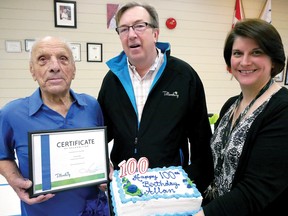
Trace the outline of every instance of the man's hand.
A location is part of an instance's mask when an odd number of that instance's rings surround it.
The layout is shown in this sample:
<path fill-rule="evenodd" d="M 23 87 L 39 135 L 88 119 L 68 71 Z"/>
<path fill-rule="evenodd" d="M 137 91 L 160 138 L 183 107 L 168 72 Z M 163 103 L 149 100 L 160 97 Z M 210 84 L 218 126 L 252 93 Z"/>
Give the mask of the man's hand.
<path fill-rule="evenodd" d="M 23 178 L 22 174 L 21 174 L 15 161 L 11 160 L 1 160 L 0 163 L 0 174 L 2 174 L 6 179 L 8 183 L 14 190 L 20 199 L 26 203 L 30 205 L 43 202 L 55 196 L 56 195 L 52 194 L 41 195 L 37 197 L 33 198 L 29 198 L 29 193 L 26 191 L 32 186 L 32 182 L 28 179 Z"/>
<path fill-rule="evenodd" d="M 109 175 L 109 179 L 112 181 L 113 174 L 114 170 L 114 168 L 111 162 L 110 163 L 110 168 L 109 166 L 110 170 Z M 107 191 L 107 184 L 101 184 L 99 187 L 99 189 L 103 191 Z"/>
<path fill-rule="evenodd" d="M 54 194 L 39 195 L 38 197 L 33 198 L 29 198 L 29 195 L 27 191 L 32 185 L 32 183 L 29 179 L 25 179 L 21 177 L 17 177 L 17 178 L 10 179 L 8 183 L 9 183 L 16 193 L 21 200 L 30 205 L 43 202 L 46 201 L 55 196 Z"/>

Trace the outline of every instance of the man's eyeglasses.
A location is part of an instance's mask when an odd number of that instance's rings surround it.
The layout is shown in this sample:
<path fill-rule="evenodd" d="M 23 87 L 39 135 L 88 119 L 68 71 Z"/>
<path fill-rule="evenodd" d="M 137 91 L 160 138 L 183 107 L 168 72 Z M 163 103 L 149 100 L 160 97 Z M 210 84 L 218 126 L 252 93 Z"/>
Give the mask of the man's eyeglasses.
<path fill-rule="evenodd" d="M 120 35 L 118 36 L 127 36 L 129 31 L 130 27 L 133 29 L 136 34 L 140 34 L 144 32 L 147 28 L 149 26 L 153 28 L 155 27 L 151 24 L 146 22 L 141 22 L 143 23 L 137 23 L 133 25 L 129 26 L 121 26 L 116 28 L 116 32 Z"/>

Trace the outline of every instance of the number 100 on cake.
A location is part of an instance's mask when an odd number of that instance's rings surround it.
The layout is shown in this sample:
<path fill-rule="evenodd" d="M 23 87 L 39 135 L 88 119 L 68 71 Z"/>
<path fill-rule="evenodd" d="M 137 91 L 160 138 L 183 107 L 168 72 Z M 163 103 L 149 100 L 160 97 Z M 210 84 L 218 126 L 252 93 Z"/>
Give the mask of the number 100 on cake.
<path fill-rule="evenodd" d="M 143 157 L 138 160 L 131 158 L 127 161 L 123 161 L 119 164 L 120 170 L 114 170 L 113 177 L 110 187 L 113 207 L 114 212 L 116 216 L 130 216 L 135 215 L 148 216 L 173 215 L 182 216 L 192 215 L 196 213 L 201 209 L 202 197 L 196 186 L 189 178 L 186 172 L 182 168 L 181 166 L 175 166 L 160 168 L 149 168 L 149 162 L 147 158 Z"/>

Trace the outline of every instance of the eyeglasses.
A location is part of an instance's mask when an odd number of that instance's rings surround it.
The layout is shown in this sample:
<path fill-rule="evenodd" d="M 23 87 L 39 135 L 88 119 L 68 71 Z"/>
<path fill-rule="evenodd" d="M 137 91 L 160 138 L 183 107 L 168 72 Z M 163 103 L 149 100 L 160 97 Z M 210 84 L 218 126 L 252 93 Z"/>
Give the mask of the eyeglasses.
<path fill-rule="evenodd" d="M 129 31 L 130 27 L 133 29 L 136 34 L 140 34 L 144 32 L 147 28 L 149 26 L 153 28 L 155 27 L 151 24 L 146 22 L 141 22 L 143 23 L 137 23 L 133 25 L 129 26 L 122 26 L 118 27 L 115 29 L 118 34 L 122 37 L 127 36 Z"/>

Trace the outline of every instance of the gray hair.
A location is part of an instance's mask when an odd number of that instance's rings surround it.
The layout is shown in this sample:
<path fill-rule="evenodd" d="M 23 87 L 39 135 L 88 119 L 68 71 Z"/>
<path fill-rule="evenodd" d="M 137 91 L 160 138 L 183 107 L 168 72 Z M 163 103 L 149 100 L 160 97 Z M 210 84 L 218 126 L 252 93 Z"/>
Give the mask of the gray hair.
<path fill-rule="evenodd" d="M 116 26 L 118 26 L 121 18 L 125 11 L 126 11 L 131 8 L 136 7 L 143 7 L 149 13 L 150 17 L 150 24 L 155 28 L 159 28 L 159 21 L 158 14 L 156 10 L 153 6 L 147 4 L 134 2 L 130 2 L 126 4 L 119 8 L 119 10 L 118 10 L 115 18 L 116 22 Z"/>

